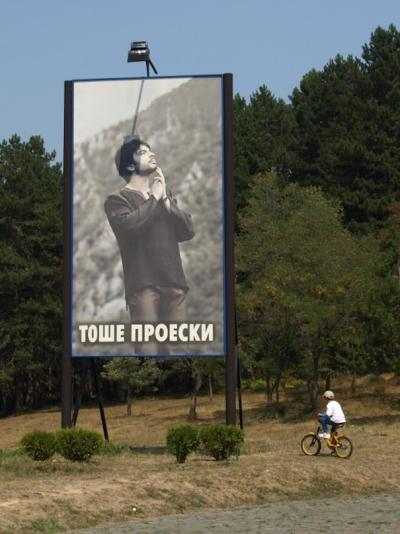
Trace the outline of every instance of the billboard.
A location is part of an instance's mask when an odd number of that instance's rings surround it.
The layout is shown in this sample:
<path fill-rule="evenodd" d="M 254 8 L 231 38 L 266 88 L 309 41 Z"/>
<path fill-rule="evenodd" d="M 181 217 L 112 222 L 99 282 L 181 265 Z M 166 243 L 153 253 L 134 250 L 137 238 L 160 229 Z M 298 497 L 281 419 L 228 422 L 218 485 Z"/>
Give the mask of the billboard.
<path fill-rule="evenodd" d="M 228 266 L 227 243 L 233 231 L 227 212 L 232 208 L 228 190 L 226 162 L 226 75 L 129 79 L 76 80 L 66 83 L 66 133 L 65 146 L 66 170 L 65 213 L 66 238 L 65 255 L 65 315 L 68 353 L 70 357 L 135 356 L 166 357 L 226 356 L 228 352 L 229 288 L 233 282 Z"/>

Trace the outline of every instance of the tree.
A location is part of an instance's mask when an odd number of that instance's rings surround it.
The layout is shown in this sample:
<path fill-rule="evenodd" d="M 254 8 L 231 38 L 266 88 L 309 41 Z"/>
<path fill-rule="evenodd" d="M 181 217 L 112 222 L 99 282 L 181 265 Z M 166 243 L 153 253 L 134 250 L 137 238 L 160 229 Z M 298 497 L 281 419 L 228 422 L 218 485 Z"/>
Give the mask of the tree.
<path fill-rule="evenodd" d="M 161 372 L 154 360 L 134 358 L 116 358 L 105 364 L 102 376 L 107 380 L 120 383 L 126 395 L 127 411 L 128 416 L 132 416 L 132 405 L 134 396 L 139 396 L 150 392 L 154 392 L 158 390 L 158 384 L 161 378 Z"/>
<path fill-rule="evenodd" d="M 337 203 L 326 199 L 319 190 L 311 187 L 305 188 L 292 184 L 281 189 L 274 174 L 257 178 L 240 222 L 241 230 L 237 245 L 238 268 L 240 281 L 239 288 L 239 320 L 243 345 L 253 351 L 259 359 L 264 354 L 268 371 L 278 378 L 288 369 L 307 380 L 312 408 L 317 406 L 318 383 L 321 376 L 321 368 L 328 358 L 330 345 L 334 336 L 356 312 L 356 306 L 365 296 L 369 281 L 374 275 L 374 264 L 368 253 L 342 225 L 342 213 Z"/>
<path fill-rule="evenodd" d="M 249 105 L 239 94 L 234 97 L 234 130 L 235 180 L 236 184 L 237 206 L 240 211 L 246 204 L 249 191 L 251 187 L 251 177 L 274 169 L 279 175 L 284 176 L 289 172 L 290 164 L 290 154 L 288 147 L 292 142 L 294 122 L 290 107 L 284 101 L 273 96 L 266 86 L 262 85 L 258 90 L 251 95 Z"/>
<path fill-rule="evenodd" d="M 387 31 L 379 27 L 371 36 L 370 43 L 364 46 L 361 58 L 337 56 L 320 71 L 312 70 L 303 77 L 299 87 L 294 90 L 291 98 L 296 124 L 296 132 L 293 150 L 291 180 L 306 185 L 319 185 L 324 192 L 340 201 L 344 210 L 345 221 L 351 230 L 362 233 L 375 232 L 386 225 L 391 204 L 400 200 L 400 111 L 398 107 L 400 92 L 398 81 L 400 74 L 400 34 L 393 25 Z"/>
<path fill-rule="evenodd" d="M 47 153 L 41 137 L 32 137 L 25 143 L 16 135 L 0 144 L 0 337 L 0 411 L 20 410 L 24 405 L 36 406 L 41 402 L 58 397 L 59 375 L 58 371 L 61 352 L 62 300 L 62 176 L 60 164 L 54 163 L 55 153 Z"/>
<path fill-rule="evenodd" d="M 221 365 L 219 361 L 214 359 L 197 358 L 188 359 L 182 360 L 182 364 L 186 367 L 186 370 L 190 372 L 192 385 L 191 390 L 191 395 L 190 406 L 188 416 L 188 421 L 193 421 L 197 419 L 197 402 L 200 391 L 204 384 L 205 380 L 207 380 L 209 399 L 211 402 L 213 394 L 212 383 L 213 379 L 216 380 L 218 386 L 221 379 Z"/>
<path fill-rule="evenodd" d="M 257 289 L 258 283 L 250 288 L 248 282 L 239 284 L 237 294 L 239 331 L 239 343 L 241 350 L 241 361 L 246 373 L 253 378 L 259 377 L 265 380 L 266 403 L 266 414 L 275 415 L 275 409 L 272 405 L 274 392 L 278 403 L 279 401 L 279 389 L 282 382 L 286 379 L 298 360 L 300 349 L 299 341 L 300 337 L 300 326 L 284 297 L 276 291 L 275 287 L 266 284 L 261 292 Z"/>

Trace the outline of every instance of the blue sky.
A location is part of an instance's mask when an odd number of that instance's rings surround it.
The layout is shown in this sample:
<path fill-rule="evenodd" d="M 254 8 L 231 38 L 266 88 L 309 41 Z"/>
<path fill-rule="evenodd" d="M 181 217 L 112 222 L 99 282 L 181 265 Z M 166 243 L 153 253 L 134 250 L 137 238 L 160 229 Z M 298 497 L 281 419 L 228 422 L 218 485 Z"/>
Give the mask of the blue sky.
<path fill-rule="evenodd" d="M 303 75 L 312 68 L 319 69 L 337 54 L 359 56 L 372 31 L 379 25 L 386 27 L 392 22 L 400 29 L 400 4 L 398 0 L 296 0 L 154 0 L 141 2 L 132 0 L 0 0 L 0 141 L 16 133 L 26 140 L 32 135 L 42 135 L 48 150 L 57 150 L 57 160 L 62 160 L 63 131 L 63 82 L 70 79 L 145 76 L 145 64 L 127 64 L 126 59 L 131 40 L 148 40 L 152 59 L 160 75 L 211 74 L 230 72 L 234 73 L 234 90 L 247 98 L 264 83 L 277 96 L 286 99 Z"/>

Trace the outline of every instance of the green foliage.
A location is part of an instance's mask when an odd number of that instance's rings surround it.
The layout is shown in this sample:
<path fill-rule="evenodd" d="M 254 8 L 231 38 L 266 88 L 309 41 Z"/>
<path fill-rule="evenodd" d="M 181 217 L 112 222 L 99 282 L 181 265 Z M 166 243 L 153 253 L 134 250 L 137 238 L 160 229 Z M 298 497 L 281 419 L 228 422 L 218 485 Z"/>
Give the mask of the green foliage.
<path fill-rule="evenodd" d="M 159 369 L 153 360 L 148 360 L 136 358 L 117 358 L 107 363 L 104 367 L 103 376 L 110 381 L 120 381 L 134 394 L 139 395 L 147 392 L 153 392 L 157 390 L 156 383 L 160 375 Z"/>
<path fill-rule="evenodd" d="M 132 397 L 141 395 L 147 393 L 158 391 L 157 385 L 161 378 L 161 371 L 154 360 L 134 358 L 117 358 L 105 364 L 102 376 L 107 380 L 121 383 L 126 393 L 127 407 L 127 413 L 131 416 Z"/>
<path fill-rule="evenodd" d="M 354 327 L 359 327 L 359 308 L 366 303 L 377 282 L 376 256 L 344 227 L 341 220 L 341 211 L 337 203 L 326 199 L 319 189 L 292 184 L 283 188 L 273 174 L 256 178 L 247 206 L 240 219 L 241 231 L 237 241 L 238 291 L 238 312 L 240 339 L 247 367 L 264 376 L 267 381 L 271 378 L 280 379 L 289 372 L 310 382 L 311 401 L 315 402 L 318 379 L 330 353 L 335 351 L 338 333 L 351 321 Z"/>
<path fill-rule="evenodd" d="M 69 428 L 61 430 L 56 433 L 57 447 L 57 451 L 66 459 L 79 462 L 88 461 L 92 455 L 100 452 L 103 442 L 102 438 L 97 432 L 84 430 L 84 429 Z"/>
<path fill-rule="evenodd" d="M 32 137 L 25 144 L 17 135 L 0 144 L 0 357 L 0 413 L 20 409 L 25 405 L 37 406 L 41 399 L 51 400 L 58 394 L 59 377 L 59 366 L 61 351 L 62 295 L 62 177 L 60 165 L 53 163 L 55 153 L 48 154 L 45 150 L 43 140 L 39 137 Z"/>
<path fill-rule="evenodd" d="M 311 400 L 314 404 L 319 378 L 335 372 L 363 373 L 368 368 L 379 372 L 399 369 L 400 327 L 400 240 L 400 174 L 399 123 L 400 34 L 392 24 L 388 29 L 376 28 L 360 58 L 338 56 L 319 71 L 314 69 L 305 75 L 291 96 L 291 104 L 284 110 L 263 85 L 248 104 L 237 95 L 234 102 L 235 124 L 236 171 L 243 202 L 239 197 L 238 252 L 238 318 L 242 360 L 245 371 L 251 378 L 264 377 L 268 394 L 290 375 L 308 381 Z M 274 127 L 274 116 L 285 117 L 280 134 Z M 277 170 L 273 188 L 265 170 Z M 284 188 L 282 179 L 299 184 L 302 188 Z M 355 239 L 347 230 L 368 236 L 365 240 Z M 261 117 L 268 118 L 267 124 L 262 124 Z"/>
<path fill-rule="evenodd" d="M 21 445 L 23 449 L 29 457 L 36 461 L 44 461 L 51 457 L 56 451 L 56 439 L 54 433 L 43 431 L 32 431 L 32 432 L 25 434 L 21 440 Z"/>
<path fill-rule="evenodd" d="M 129 450 L 128 446 L 115 443 L 108 441 L 103 441 L 102 445 L 99 451 L 99 454 L 107 456 L 115 456 Z"/>
<path fill-rule="evenodd" d="M 289 149 L 292 143 L 292 138 L 294 127 L 294 121 L 291 109 L 283 100 L 273 96 L 266 86 L 262 85 L 257 91 L 252 94 L 248 103 L 237 94 L 234 99 L 234 161 L 237 204 L 239 211 L 247 204 L 247 196 L 251 188 L 252 182 L 249 178 L 260 173 L 264 173 L 274 169 L 280 176 L 286 176 L 289 171 L 291 155 Z"/>
<path fill-rule="evenodd" d="M 213 424 L 201 428 L 199 432 L 199 438 L 201 446 L 201 450 L 215 458 L 217 461 L 226 460 L 235 452 L 240 448 L 244 441 L 244 432 L 238 428 L 234 426 L 219 424 Z"/>
<path fill-rule="evenodd" d="M 292 105 L 296 123 L 295 143 L 293 152 L 291 180 L 306 185 L 318 185 L 329 195 L 338 199 L 343 205 L 346 221 L 352 230 L 363 233 L 381 228 L 386 224 L 392 204 L 400 199 L 400 160 L 399 137 L 400 111 L 398 105 L 400 90 L 398 82 L 400 74 L 400 34 L 392 24 L 387 30 L 378 27 L 372 35 L 369 43 L 364 46 L 361 58 L 337 56 L 320 71 L 313 69 L 303 77 L 299 87 L 294 90 L 292 96 Z"/>
<path fill-rule="evenodd" d="M 56 534 L 60 533 L 65 532 L 65 527 L 61 526 L 57 519 L 52 517 L 47 518 L 38 518 L 32 521 L 31 525 L 29 527 L 29 532 L 32 534 Z"/>
<path fill-rule="evenodd" d="M 394 26 L 374 30 L 360 57 L 336 57 L 319 70 L 311 69 L 303 78 L 287 103 L 273 95 L 264 84 L 247 101 L 238 94 L 234 99 L 234 130 L 237 231 L 237 311 L 243 376 L 263 384 L 271 396 L 289 378 L 305 379 L 314 393 L 318 380 L 330 373 L 400 371 L 400 84 L 400 34 Z M 25 143 L 17 135 L 0 143 L 0 414 L 57 400 L 60 388 L 62 253 L 62 173 L 53 153 L 46 152 L 42 138 L 33 136 Z M 178 91 L 176 111 L 182 128 L 173 129 L 177 147 L 188 124 L 197 123 L 199 135 L 191 140 L 185 151 L 172 152 L 170 135 L 159 146 L 158 153 L 168 170 L 168 183 L 173 191 L 179 191 L 179 206 L 190 211 L 196 226 L 196 241 L 181 244 L 190 288 L 187 298 L 188 316 L 200 321 L 222 316 L 221 277 L 220 191 L 215 190 L 215 178 L 221 168 L 210 140 L 220 131 L 217 86 L 215 90 L 215 114 L 206 113 L 203 87 L 184 84 Z M 116 296 L 110 289 L 119 256 L 115 247 L 92 247 L 90 243 L 102 241 L 101 206 L 106 195 L 120 184 L 115 175 L 109 146 L 84 144 L 77 166 L 84 177 L 76 193 L 81 200 L 94 190 L 93 204 L 100 208 L 87 215 L 84 202 L 76 202 L 77 229 L 85 273 L 76 289 L 81 306 L 98 307 Z M 133 397 L 160 390 L 186 392 L 192 385 L 192 411 L 195 415 L 195 395 L 208 384 L 221 384 L 221 365 L 213 361 L 166 361 L 157 363 L 135 359 L 117 360 L 105 364 L 106 393 L 125 392 L 129 411 Z M 145 113 L 141 127 L 146 138 L 152 134 L 150 117 L 158 117 L 164 104 L 161 99 Z M 103 272 L 105 264 L 112 267 L 97 281 L 93 264 Z M 192 176 L 190 188 L 180 188 L 182 176 Z M 203 262 L 210 266 L 209 276 L 204 277 Z M 120 299 L 123 303 L 123 283 L 119 280 Z M 129 127 L 128 121 L 120 124 L 121 132 Z M 223 333 L 222 325 L 216 322 L 216 332 Z M 195 153 L 197 166 L 190 168 Z"/>
<path fill-rule="evenodd" d="M 265 382 L 266 381 L 261 378 L 252 378 L 248 379 L 243 379 L 241 384 L 244 391 L 246 390 L 253 391 L 260 391 L 264 389 L 265 387 Z"/>
<path fill-rule="evenodd" d="M 168 429 L 166 440 L 167 444 L 167 448 L 170 453 L 174 454 L 178 463 L 184 463 L 189 454 L 197 449 L 199 442 L 198 433 L 197 429 L 190 425 L 181 425 L 179 426 Z"/>

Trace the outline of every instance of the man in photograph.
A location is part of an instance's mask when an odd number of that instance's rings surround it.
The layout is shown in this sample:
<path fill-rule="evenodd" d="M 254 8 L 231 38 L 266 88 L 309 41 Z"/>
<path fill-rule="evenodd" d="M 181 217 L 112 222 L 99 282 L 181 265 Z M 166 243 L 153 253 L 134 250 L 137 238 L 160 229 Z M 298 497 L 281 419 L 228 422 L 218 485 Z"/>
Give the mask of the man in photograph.
<path fill-rule="evenodd" d="M 105 209 L 109 222 L 117 240 L 120 250 L 124 274 L 126 302 L 129 308 L 132 323 L 178 323 L 186 320 L 186 310 L 185 299 L 188 288 L 180 257 L 179 243 L 193 238 L 194 234 L 191 216 L 178 208 L 177 203 L 166 186 L 165 178 L 149 145 L 135 135 L 126 138 L 117 153 L 115 160 L 119 175 L 126 181 L 126 185 L 120 190 L 109 195 L 105 202 Z M 158 355 L 181 354 L 184 348 L 167 343 L 161 344 L 151 342 L 135 344 L 135 352 L 139 355 Z"/>

